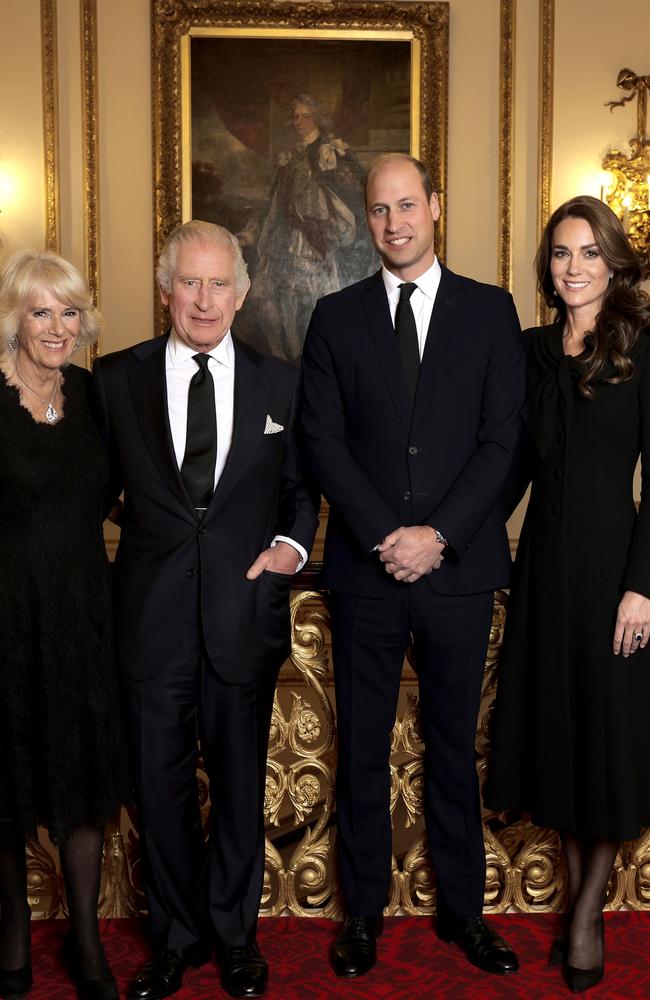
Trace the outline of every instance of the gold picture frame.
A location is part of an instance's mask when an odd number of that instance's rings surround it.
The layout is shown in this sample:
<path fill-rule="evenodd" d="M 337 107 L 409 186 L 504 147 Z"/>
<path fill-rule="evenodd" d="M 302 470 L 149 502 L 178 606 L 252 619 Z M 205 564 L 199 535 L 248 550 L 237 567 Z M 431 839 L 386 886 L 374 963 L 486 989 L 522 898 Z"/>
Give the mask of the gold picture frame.
<path fill-rule="evenodd" d="M 214 89 L 218 88 L 221 118 L 232 119 L 231 109 L 241 98 L 242 74 L 232 70 L 256 44 L 264 55 L 265 67 L 256 66 L 260 105 L 279 131 L 279 95 L 302 94 L 323 75 L 319 70 L 333 50 L 337 51 L 361 53 L 367 63 L 395 67 L 396 60 L 379 59 L 391 44 L 403 63 L 402 51 L 408 51 L 408 96 L 399 113 L 407 116 L 408 132 L 407 149 L 428 164 L 441 199 L 442 212 L 437 231 L 437 253 L 444 260 L 446 244 L 446 211 L 449 15 L 447 2 L 350 2 L 327 0 L 306 3 L 223 0 L 198 3 L 194 0 L 152 0 L 154 219 L 154 252 L 156 257 L 165 238 L 176 225 L 192 216 L 193 133 L 197 112 L 192 103 L 192 66 L 199 46 L 218 39 L 220 58 L 214 61 Z M 391 130 L 377 138 L 381 131 L 373 121 L 373 141 L 352 153 L 365 169 L 371 155 L 390 148 Z M 155 330 L 162 333 L 164 317 L 156 294 Z M 251 130 L 238 129 L 233 145 L 246 146 Z M 268 145 L 268 165 L 278 150 L 273 130 Z M 302 70 L 292 69 L 299 65 L 295 49 L 301 49 Z M 336 141 L 349 148 L 344 130 Z"/>

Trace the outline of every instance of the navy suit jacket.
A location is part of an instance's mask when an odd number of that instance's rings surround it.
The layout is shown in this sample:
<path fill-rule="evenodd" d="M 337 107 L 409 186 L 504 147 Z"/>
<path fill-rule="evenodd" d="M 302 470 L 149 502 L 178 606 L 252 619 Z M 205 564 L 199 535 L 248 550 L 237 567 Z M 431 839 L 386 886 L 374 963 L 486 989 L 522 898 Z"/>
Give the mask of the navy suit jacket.
<path fill-rule="evenodd" d="M 450 542 L 442 567 L 425 577 L 430 587 L 439 593 L 451 595 L 483 592 L 508 584 L 511 562 L 501 497 L 517 448 L 525 381 L 523 346 L 513 298 L 502 289 L 459 276 L 443 268 L 421 365 L 413 409 L 409 404 L 385 288 L 380 272 L 317 302 L 304 346 L 302 429 L 308 465 L 331 507 L 325 543 L 323 583 L 334 590 L 379 597 L 402 585 L 387 573 L 372 548 L 398 526 L 427 524 L 441 531 Z"/>
<path fill-rule="evenodd" d="M 166 401 L 165 352 L 168 337 L 164 336 L 98 359 L 94 366 L 97 418 L 111 457 L 113 498 L 124 490 L 124 514 L 114 573 L 116 633 L 119 661 L 129 677 L 154 677 L 177 646 L 193 600 L 197 599 L 196 578 L 205 646 L 214 669 L 229 683 L 247 683 L 280 666 L 290 650 L 289 595 L 292 577 L 266 571 L 255 581 L 246 580 L 246 570 L 277 533 L 287 535 L 310 550 L 317 521 L 315 499 L 302 482 L 296 438 L 297 371 L 283 361 L 259 354 L 235 339 L 234 435 L 225 467 L 203 518 L 199 520 L 184 487 L 174 454 Z M 284 430 L 265 434 L 267 415 Z"/>

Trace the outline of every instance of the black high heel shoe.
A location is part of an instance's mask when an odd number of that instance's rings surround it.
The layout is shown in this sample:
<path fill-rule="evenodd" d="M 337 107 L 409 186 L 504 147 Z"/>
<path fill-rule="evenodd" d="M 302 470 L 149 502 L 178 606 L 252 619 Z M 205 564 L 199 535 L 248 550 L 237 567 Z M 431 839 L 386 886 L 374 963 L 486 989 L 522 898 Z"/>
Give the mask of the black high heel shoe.
<path fill-rule="evenodd" d="M 604 973 L 604 919 L 601 914 L 600 921 L 600 927 L 603 959 L 600 965 L 587 969 L 576 968 L 566 963 L 564 970 L 565 980 L 570 990 L 575 993 L 586 991 L 596 985 L 603 979 Z"/>
<path fill-rule="evenodd" d="M 558 966 L 566 963 L 568 954 L 568 942 L 556 938 L 553 940 L 549 954 L 548 961 L 548 966 Z"/>
<path fill-rule="evenodd" d="M 109 971 L 109 977 L 102 979 L 87 979 L 82 972 L 82 963 L 77 942 L 69 930 L 64 939 L 62 952 L 63 959 L 71 979 L 76 989 L 78 1000 L 119 1000 L 119 993 L 115 979 Z"/>

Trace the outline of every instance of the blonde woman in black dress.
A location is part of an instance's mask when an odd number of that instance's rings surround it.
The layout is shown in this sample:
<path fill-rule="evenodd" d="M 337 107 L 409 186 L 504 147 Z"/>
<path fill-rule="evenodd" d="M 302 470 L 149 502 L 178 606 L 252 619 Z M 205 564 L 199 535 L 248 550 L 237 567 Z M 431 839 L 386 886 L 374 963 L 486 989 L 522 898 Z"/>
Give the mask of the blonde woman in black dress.
<path fill-rule="evenodd" d="M 85 281 L 71 264 L 51 252 L 20 252 L 6 261 L 0 280 L 0 996 L 22 995 L 31 987 L 30 914 L 27 898 L 25 841 L 43 824 L 59 847 L 70 920 L 63 953 L 80 1000 L 117 1000 L 118 992 L 99 938 L 97 915 L 104 823 L 112 817 L 128 789 L 119 723 L 117 686 L 112 653 L 109 578 L 101 528 L 108 462 L 88 408 L 89 372 L 68 363 L 74 350 L 94 342 L 100 325 Z"/>
<path fill-rule="evenodd" d="M 493 809 L 527 809 L 536 823 L 560 831 L 568 875 L 566 927 L 551 949 L 550 964 L 563 964 L 568 987 L 576 993 L 592 987 L 604 973 L 604 925 L 601 912 L 619 841 L 635 838 L 650 821 L 650 767 L 647 748 L 647 708 L 650 698 L 650 505 L 648 490 L 650 464 L 650 306 L 640 287 L 641 266 L 615 214 L 597 199 L 585 196 L 572 199 L 556 210 L 547 224 L 535 262 L 540 289 L 558 315 L 555 324 L 525 332 L 529 394 L 523 411 L 525 430 L 521 492 L 532 479 L 532 490 L 517 555 L 501 659 L 486 802 Z M 645 485 L 638 516 L 633 499 L 633 475 L 640 455 Z"/>

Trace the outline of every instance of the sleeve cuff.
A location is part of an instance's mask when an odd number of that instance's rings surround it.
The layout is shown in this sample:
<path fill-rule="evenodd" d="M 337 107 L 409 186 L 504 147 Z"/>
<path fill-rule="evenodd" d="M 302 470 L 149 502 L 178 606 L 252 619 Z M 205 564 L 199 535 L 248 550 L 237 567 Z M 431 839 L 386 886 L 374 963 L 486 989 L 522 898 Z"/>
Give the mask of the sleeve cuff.
<path fill-rule="evenodd" d="M 270 547 L 274 547 L 279 542 L 285 542 L 292 546 L 298 553 L 300 557 L 300 560 L 295 572 L 301 571 L 308 561 L 308 554 L 302 545 L 289 537 L 281 535 L 276 535 L 273 539 Z"/>

